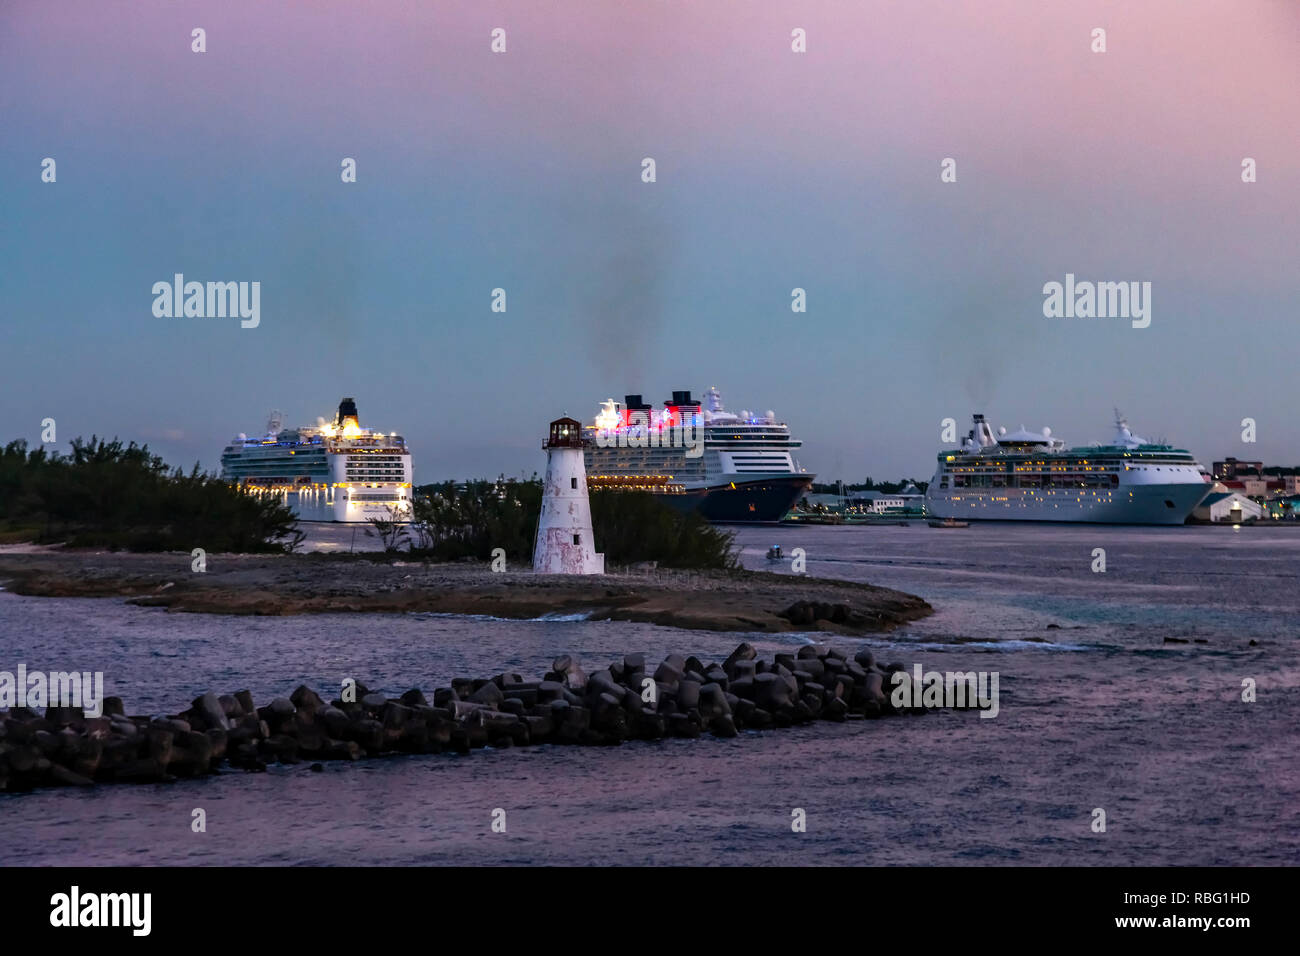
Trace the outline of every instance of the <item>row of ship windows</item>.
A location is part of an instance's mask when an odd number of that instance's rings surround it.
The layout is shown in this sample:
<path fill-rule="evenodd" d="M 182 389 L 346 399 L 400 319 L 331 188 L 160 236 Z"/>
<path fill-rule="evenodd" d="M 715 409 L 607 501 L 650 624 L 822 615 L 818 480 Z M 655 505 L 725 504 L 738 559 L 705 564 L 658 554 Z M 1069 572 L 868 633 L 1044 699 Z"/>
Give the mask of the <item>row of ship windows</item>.
<path fill-rule="evenodd" d="M 718 442 L 710 440 L 708 444 L 709 450 L 725 451 L 735 448 L 745 448 L 745 445 L 739 445 L 728 442 Z M 797 449 L 803 446 L 801 441 L 793 441 L 780 443 L 764 442 L 764 445 L 781 449 Z"/>
<path fill-rule="evenodd" d="M 586 458 L 598 460 L 606 456 L 620 459 L 633 456 L 638 453 L 642 457 L 674 457 L 683 455 L 689 449 L 685 446 L 664 446 L 640 448 L 628 447 L 588 449 L 586 453 Z"/>
<path fill-rule="evenodd" d="M 226 448 L 223 453 L 223 457 L 247 460 L 293 459 L 314 458 L 324 459 L 328 453 L 324 448 L 306 448 L 286 449 L 278 446 L 266 448 L 257 447 L 245 450 Z M 388 460 L 393 461 L 404 460 L 409 456 L 389 449 L 349 449 L 344 456 L 350 460 Z"/>
<path fill-rule="evenodd" d="M 1022 508 L 1032 507 L 1036 504 L 1051 504 L 1053 508 L 1061 508 L 1061 502 L 1050 502 L 1042 498 L 1036 498 L 1031 502 L 1020 501 L 1012 502 L 1007 498 L 991 497 L 993 498 L 973 500 L 966 499 L 965 503 L 970 507 L 980 507 L 985 508 L 992 504 L 1002 504 L 1007 507 L 1016 505 Z M 1078 496 L 1075 500 L 1065 502 L 1066 507 L 1077 506 L 1094 507 L 1112 505 L 1117 503 L 1108 495 L 1105 499 L 1095 498 L 1089 500 Z M 962 497 L 955 497 L 950 500 L 955 503 L 963 501 Z M 1173 508 L 1174 504 L 1169 501 L 1165 501 L 1166 508 Z"/>
<path fill-rule="evenodd" d="M 1003 475 L 1008 473 L 1000 466 L 965 468 L 953 468 L 949 474 L 958 475 Z M 1166 469 L 1171 472 L 1192 473 L 1197 469 L 1190 466 L 1180 466 L 1168 464 L 1163 466 L 1155 465 L 1140 465 L 1126 466 L 1124 470 L 1134 471 L 1141 470 L 1145 471 L 1152 470 L 1161 471 Z M 1118 467 L 1094 466 L 1076 468 L 1086 473 L 1118 473 Z M 1036 468 L 1025 468 L 1031 476 L 1041 474 L 1053 476 L 1072 474 L 1064 469 L 1054 469 L 1049 472 L 1042 472 Z M 1022 471 L 1018 466 L 1014 472 L 1018 474 Z"/>
<path fill-rule="evenodd" d="M 290 486 L 294 487 L 305 486 L 316 487 L 318 483 L 321 487 L 327 487 L 330 483 L 323 481 L 317 483 L 310 480 L 311 476 L 296 475 L 292 476 L 280 474 L 278 475 L 251 475 L 243 476 L 239 479 L 226 479 L 243 481 L 246 485 L 258 487 L 275 486 Z M 391 484 L 400 483 L 400 477 L 389 477 L 374 476 L 351 479 L 360 483 L 371 482 Z"/>
<path fill-rule="evenodd" d="M 388 477 L 402 477 L 405 473 L 402 468 L 390 469 L 383 468 L 363 469 L 348 468 L 346 472 L 346 479 L 358 479 L 375 476 Z M 280 477 L 286 474 L 286 468 L 267 465 L 256 468 L 242 468 L 235 477 Z M 292 473 L 302 477 L 319 478 L 323 479 L 329 477 L 328 468 L 314 468 L 294 469 Z"/>
<path fill-rule="evenodd" d="M 1155 468 L 1159 470 L 1162 466 L 1174 470 L 1193 470 L 1195 462 L 1162 461 L 1158 464 L 1152 463 L 1141 465 L 1125 462 L 1085 460 L 1077 460 L 1072 462 L 1062 462 L 1050 464 L 1044 461 L 1029 461 L 1017 463 L 1005 463 L 997 462 L 964 466 L 953 466 L 953 471 L 979 472 L 983 471 L 1000 472 L 1009 470 L 1020 471 L 1062 470 L 1075 471 L 1112 471 Z"/>
<path fill-rule="evenodd" d="M 328 467 L 327 460 L 322 457 L 318 458 L 305 456 L 301 457 L 275 456 L 260 458 L 246 458 L 235 460 L 223 459 L 223 467 L 235 471 L 276 466 L 283 468 L 303 469 Z"/>
<path fill-rule="evenodd" d="M 703 467 L 704 457 L 688 458 L 679 453 L 675 455 L 658 455 L 620 456 L 612 460 L 598 459 L 588 461 L 586 465 L 588 472 L 594 472 L 633 468 L 661 467 L 668 465 L 678 468 L 696 466 Z"/>
<path fill-rule="evenodd" d="M 278 468 L 268 466 L 258 468 L 241 468 L 237 473 L 226 480 L 237 480 L 241 478 L 252 477 L 262 478 L 267 477 L 280 477 L 286 474 L 286 469 L 282 467 Z M 300 476 L 326 479 L 330 474 L 326 467 L 319 468 L 306 468 L 294 469 L 292 473 Z"/>
<path fill-rule="evenodd" d="M 1041 488 L 1048 489 L 1115 488 L 1119 486 L 1119 476 L 1114 474 L 1063 475 L 951 475 L 951 484 L 947 475 L 941 479 L 940 488 Z"/>
<path fill-rule="evenodd" d="M 1014 466 L 992 465 L 969 467 L 955 467 L 948 470 L 953 474 L 1005 474 L 1010 473 L 1049 474 L 1082 472 L 1087 473 L 1117 473 L 1128 468 L 1121 465 L 1090 465 L 1083 463 L 1077 463 L 1073 465 L 1060 465 L 1054 466 L 1034 465 Z M 1135 468 L 1140 466 L 1129 466 Z"/>

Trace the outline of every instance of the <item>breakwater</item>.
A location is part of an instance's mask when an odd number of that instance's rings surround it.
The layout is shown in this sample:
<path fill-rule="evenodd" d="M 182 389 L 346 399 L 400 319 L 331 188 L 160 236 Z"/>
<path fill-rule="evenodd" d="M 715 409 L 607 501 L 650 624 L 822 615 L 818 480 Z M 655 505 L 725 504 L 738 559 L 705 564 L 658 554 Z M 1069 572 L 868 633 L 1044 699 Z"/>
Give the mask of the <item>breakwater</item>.
<path fill-rule="evenodd" d="M 209 774 L 228 768 L 259 772 L 273 762 L 356 760 L 390 753 L 427 754 L 543 744 L 602 745 L 670 737 L 736 736 L 741 730 L 779 728 L 815 721 L 872 718 L 900 712 L 885 691 L 889 675 L 903 664 L 879 665 L 869 650 L 859 650 L 852 659 L 833 647 L 809 645 L 764 661 L 751 644 L 742 643 L 720 664 L 671 653 L 653 666 L 642 653 L 628 654 L 607 667 L 587 673 L 572 655 L 560 655 L 542 680 L 526 680 L 513 672 L 480 679 L 459 678 L 433 692 L 432 702 L 417 688 L 391 698 L 350 681 L 330 703 L 306 685 L 258 707 L 247 689 L 224 695 L 208 692 L 195 698 L 188 709 L 170 716 L 127 715 L 120 697 L 105 697 L 100 717 L 87 717 L 81 708 L 51 706 L 43 714 L 22 706 L 0 714 L 0 790 L 22 791 L 51 786 L 88 786 L 98 783 L 160 782 Z"/>

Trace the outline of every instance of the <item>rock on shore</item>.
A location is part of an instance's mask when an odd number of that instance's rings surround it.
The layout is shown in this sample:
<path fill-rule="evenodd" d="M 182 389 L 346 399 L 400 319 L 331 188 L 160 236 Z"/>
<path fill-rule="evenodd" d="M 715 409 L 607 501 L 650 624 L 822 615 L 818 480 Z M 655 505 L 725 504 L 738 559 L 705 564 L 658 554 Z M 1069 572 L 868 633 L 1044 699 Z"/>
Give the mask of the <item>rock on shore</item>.
<path fill-rule="evenodd" d="M 428 698 L 417 688 L 392 699 L 357 682 L 354 694 L 327 702 L 307 685 L 258 707 L 247 689 L 224 695 L 209 692 L 196 697 L 185 711 L 169 716 L 127 716 L 120 698 L 106 697 L 101 717 L 88 717 L 77 707 L 49 707 L 43 715 L 24 707 L 0 713 L 0 791 L 25 791 L 41 787 L 167 781 L 217 772 L 225 767 L 258 772 L 272 762 L 354 760 L 389 753 L 426 754 L 531 745 L 612 745 L 627 741 L 700 736 L 735 737 L 741 730 L 782 728 L 814 721 L 871 718 L 897 713 L 887 695 L 888 675 L 903 665 L 880 667 L 865 649 L 850 660 L 838 649 L 812 644 L 765 662 L 751 645 L 743 642 L 721 663 L 673 654 L 652 665 L 643 654 L 632 654 L 588 674 L 572 655 L 560 655 L 540 681 L 507 672 L 485 679 L 457 678 Z"/>

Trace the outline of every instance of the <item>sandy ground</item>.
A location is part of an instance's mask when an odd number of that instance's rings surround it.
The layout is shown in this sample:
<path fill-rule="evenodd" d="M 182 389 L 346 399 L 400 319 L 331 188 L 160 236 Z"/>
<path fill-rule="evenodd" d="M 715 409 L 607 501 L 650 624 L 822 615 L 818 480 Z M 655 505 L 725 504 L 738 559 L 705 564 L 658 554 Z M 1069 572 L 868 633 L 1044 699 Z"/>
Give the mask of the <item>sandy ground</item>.
<path fill-rule="evenodd" d="M 15 593 L 53 597 L 124 597 L 137 604 L 198 613 L 273 615 L 349 611 L 417 611 L 485 615 L 517 619 L 556 615 L 581 615 L 593 620 L 624 620 L 707 630 L 779 632 L 792 630 L 858 634 L 886 630 L 932 613 L 929 604 L 914 595 L 860 583 L 757 572 L 641 570 L 586 577 L 539 575 L 524 570 L 493 573 L 484 561 L 430 564 L 380 556 L 274 555 L 207 555 L 205 572 L 192 571 L 189 553 L 138 554 L 44 549 L 13 550 L 0 549 L 0 583 Z M 782 615 L 799 601 L 819 605 L 812 616 Z"/>

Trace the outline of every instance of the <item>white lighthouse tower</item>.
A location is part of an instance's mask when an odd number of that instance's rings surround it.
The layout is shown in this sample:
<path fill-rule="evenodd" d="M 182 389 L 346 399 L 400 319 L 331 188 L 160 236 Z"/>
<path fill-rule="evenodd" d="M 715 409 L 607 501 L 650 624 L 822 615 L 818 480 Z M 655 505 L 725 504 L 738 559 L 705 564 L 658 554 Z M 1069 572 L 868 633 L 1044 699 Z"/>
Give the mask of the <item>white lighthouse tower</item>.
<path fill-rule="evenodd" d="M 604 574 L 604 554 L 596 554 L 585 470 L 581 424 L 572 418 L 561 418 L 550 423 L 549 438 L 543 446 L 547 453 L 547 465 L 540 516 L 533 556 L 534 572 L 554 574 Z"/>

